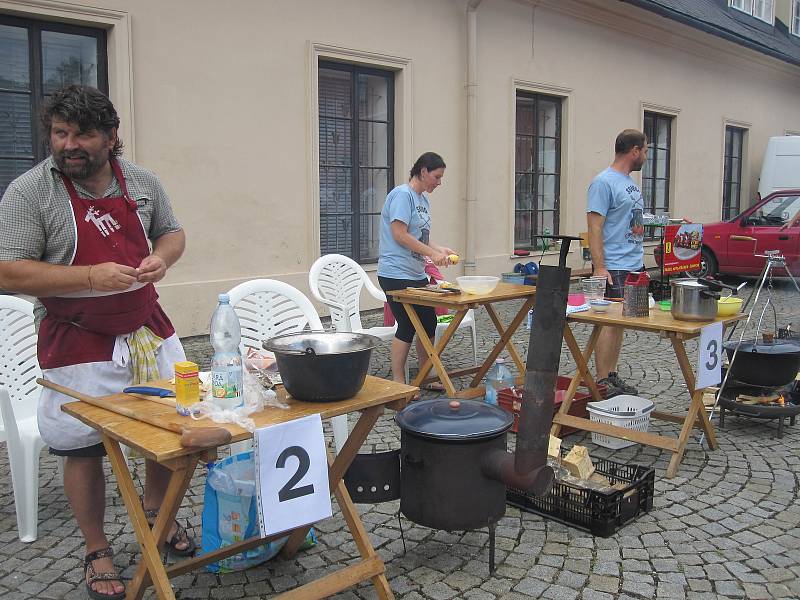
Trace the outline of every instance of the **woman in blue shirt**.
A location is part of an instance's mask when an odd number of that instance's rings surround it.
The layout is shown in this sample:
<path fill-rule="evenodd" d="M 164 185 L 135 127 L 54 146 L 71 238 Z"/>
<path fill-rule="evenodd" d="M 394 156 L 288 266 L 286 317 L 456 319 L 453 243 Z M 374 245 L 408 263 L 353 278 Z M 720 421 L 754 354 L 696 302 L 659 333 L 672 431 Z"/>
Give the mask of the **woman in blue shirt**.
<path fill-rule="evenodd" d="M 441 183 L 446 166 L 441 156 L 432 152 L 426 152 L 419 157 L 411 169 L 409 182 L 395 187 L 387 196 L 381 215 L 378 269 L 378 281 L 385 292 L 412 287 L 423 287 L 429 282 L 425 270 L 425 256 L 429 257 L 434 264 L 442 266 L 449 264 L 448 256 L 455 253 L 452 249 L 433 243 L 430 238 L 431 218 L 428 194 L 432 193 Z M 405 365 L 414 335 L 414 328 L 402 304 L 396 302 L 387 294 L 389 305 L 397 324 L 397 329 L 391 350 L 392 375 L 394 380 L 405 383 L 404 377 Z M 415 310 L 424 326 L 429 338 L 434 339 L 437 321 L 434 308 L 414 305 Z M 422 358 L 428 356 L 421 343 L 417 338 L 417 353 L 423 367 Z"/>

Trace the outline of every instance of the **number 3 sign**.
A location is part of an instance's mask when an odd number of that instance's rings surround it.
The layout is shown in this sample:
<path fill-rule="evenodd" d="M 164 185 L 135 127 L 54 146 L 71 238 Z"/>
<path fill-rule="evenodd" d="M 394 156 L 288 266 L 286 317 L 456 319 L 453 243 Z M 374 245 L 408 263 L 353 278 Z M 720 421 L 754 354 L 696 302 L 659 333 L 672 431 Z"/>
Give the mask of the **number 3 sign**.
<path fill-rule="evenodd" d="M 702 328 L 700 338 L 699 357 L 697 370 L 696 389 L 700 389 L 718 384 L 721 380 L 722 346 L 722 339 L 723 329 L 721 321 Z"/>
<path fill-rule="evenodd" d="M 321 520 L 332 515 L 329 487 L 327 458 L 320 414 L 316 414 L 260 429 L 254 433 L 259 522 L 262 536 L 268 536 Z"/>

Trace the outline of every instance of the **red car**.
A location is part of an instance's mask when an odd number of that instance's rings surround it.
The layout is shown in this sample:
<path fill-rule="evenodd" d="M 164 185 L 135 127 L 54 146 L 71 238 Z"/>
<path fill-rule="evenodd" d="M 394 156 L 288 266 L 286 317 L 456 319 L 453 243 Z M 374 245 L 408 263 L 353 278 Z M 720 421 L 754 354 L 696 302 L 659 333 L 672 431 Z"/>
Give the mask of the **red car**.
<path fill-rule="evenodd" d="M 765 265 L 764 252 L 768 250 L 778 250 L 785 256 L 787 265 L 794 277 L 800 277 L 800 188 L 772 193 L 731 220 L 703 225 L 701 270 L 691 274 L 699 277 L 720 274 L 759 275 Z M 660 266 L 661 258 L 660 247 L 655 250 L 656 261 Z"/>

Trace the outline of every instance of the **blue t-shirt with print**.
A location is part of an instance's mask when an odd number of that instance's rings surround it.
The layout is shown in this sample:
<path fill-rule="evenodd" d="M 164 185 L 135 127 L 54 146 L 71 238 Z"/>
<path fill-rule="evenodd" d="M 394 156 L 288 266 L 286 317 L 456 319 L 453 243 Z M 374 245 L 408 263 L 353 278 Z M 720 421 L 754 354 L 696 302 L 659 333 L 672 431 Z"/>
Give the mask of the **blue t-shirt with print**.
<path fill-rule="evenodd" d="M 415 238 L 427 244 L 429 240 L 431 222 L 429 208 L 429 199 L 423 194 L 417 194 L 407 183 L 396 187 L 388 194 L 381 213 L 379 248 L 378 275 L 387 278 L 420 280 L 426 278 L 424 256 L 410 250 L 397 243 L 392 236 L 391 223 L 396 220 L 405 223 L 408 227 L 408 232 Z"/>
<path fill-rule="evenodd" d="M 621 173 L 609 167 L 596 176 L 589 187 L 587 212 L 594 212 L 604 216 L 603 239 L 605 266 L 608 270 L 638 271 L 643 265 L 643 247 L 644 227 L 642 218 L 643 208 L 643 201 L 640 189 L 630 176 Z"/>

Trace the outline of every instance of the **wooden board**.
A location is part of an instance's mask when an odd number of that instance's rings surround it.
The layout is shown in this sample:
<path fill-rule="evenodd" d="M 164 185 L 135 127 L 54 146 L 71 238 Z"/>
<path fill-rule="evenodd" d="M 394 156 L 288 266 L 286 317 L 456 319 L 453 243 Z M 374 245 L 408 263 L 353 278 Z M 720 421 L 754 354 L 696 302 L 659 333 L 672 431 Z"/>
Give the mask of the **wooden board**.
<path fill-rule="evenodd" d="M 536 296 L 536 286 L 523 285 L 500 282 L 492 292 L 480 295 L 463 293 L 455 294 L 444 294 L 427 291 L 423 288 L 412 288 L 387 292 L 395 301 L 402 302 L 444 307 L 455 309 L 464 309 L 496 302 Z"/>
<path fill-rule="evenodd" d="M 648 317 L 631 317 L 622 315 L 622 302 L 614 302 L 606 313 L 601 313 L 590 310 L 588 311 L 569 314 L 566 319 L 571 322 L 583 322 L 598 325 L 624 327 L 630 329 L 654 332 L 666 331 L 679 334 L 683 337 L 694 337 L 700 334 L 703 327 L 715 322 L 721 322 L 726 326 L 746 318 L 747 314 L 741 314 L 725 317 L 720 317 L 707 321 L 683 321 L 675 319 L 669 311 L 662 311 L 657 308 L 651 309 Z"/>
<path fill-rule="evenodd" d="M 279 399 L 288 404 L 288 408 L 267 407 L 262 412 L 251 415 L 257 428 L 288 421 L 305 416 L 318 413 L 325 419 L 382 404 L 399 410 L 417 392 L 418 388 L 368 375 L 362 388 L 357 395 L 350 399 L 334 402 L 307 402 L 294 399 L 287 395 L 283 386 L 277 388 Z M 151 426 L 82 402 L 77 401 L 62 405 L 62 410 L 115 439 L 138 450 L 146 457 L 160 462 L 189 454 L 180 444 L 178 434 Z M 209 419 L 195 420 L 190 417 L 178 415 L 174 408 L 134 395 L 119 393 L 103 397 L 138 412 L 145 413 L 164 423 L 174 423 L 184 427 L 222 427 L 231 432 L 233 442 L 249 439 L 251 435 L 248 431 L 234 424 L 218 424 Z M 145 384 L 156 387 L 173 388 L 168 381 L 156 381 Z"/>

